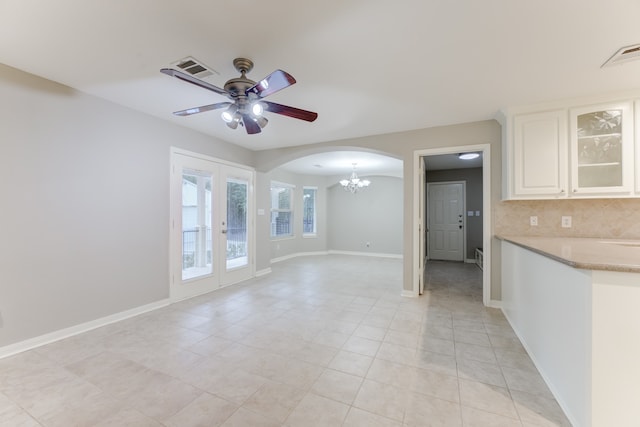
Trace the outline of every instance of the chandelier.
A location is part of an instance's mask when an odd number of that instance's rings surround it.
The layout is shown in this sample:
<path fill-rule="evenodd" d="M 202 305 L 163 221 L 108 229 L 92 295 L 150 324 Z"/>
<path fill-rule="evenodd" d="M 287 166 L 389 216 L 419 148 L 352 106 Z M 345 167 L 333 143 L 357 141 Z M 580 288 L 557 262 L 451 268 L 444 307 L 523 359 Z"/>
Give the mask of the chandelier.
<path fill-rule="evenodd" d="M 355 193 L 361 189 L 368 187 L 372 183 L 368 180 L 358 178 L 356 171 L 356 163 L 353 163 L 353 170 L 349 179 L 344 179 L 339 181 L 340 185 L 342 185 L 343 189 L 352 193 Z"/>

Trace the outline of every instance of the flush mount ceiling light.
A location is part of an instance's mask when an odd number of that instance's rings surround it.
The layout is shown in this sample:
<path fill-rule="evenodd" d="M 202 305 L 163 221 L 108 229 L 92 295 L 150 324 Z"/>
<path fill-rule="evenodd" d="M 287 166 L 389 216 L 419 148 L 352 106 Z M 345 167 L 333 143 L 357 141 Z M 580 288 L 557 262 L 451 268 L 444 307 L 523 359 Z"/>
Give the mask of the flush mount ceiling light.
<path fill-rule="evenodd" d="M 478 158 L 481 155 L 478 153 L 462 153 L 458 155 L 458 158 L 462 160 L 470 160 Z"/>
<path fill-rule="evenodd" d="M 262 100 L 267 96 L 293 85 L 296 81 L 291 75 L 281 70 L 277 70 L 258 82 L 249 79 L 245 76 L 253 67 L 253 62 L 245 58 L 236 58 L 233 62 L 234 66 L 242 76 L 228 80 L 225 84 L 223 89 L 195 77 L 196 74 L 189 73 L 192 68 L 198 69 L 198 64 L 191 68 L 179 64 L 179 68 L 189 71 L 188 73 L 170 68 L 164 68 L 159 71 L 163 73 L 229 98 L 233 102 L 223 102 L 191 108 L 174 112 L 173 115 L 185 116 L 218 109 L 225 109 L 221 115 L 222 119 L 230 128 L 235 129 L 240 125 L 244 127 L 249 135 L 259 133 L 267 125 L 268 121 L 262 114 L 266 111 L 305 121 L 312 122 L 317 118 L 317 113 Z M 184 63 L 191 65 L 192 61 L 188 62 Z"/>
<path fill-rule="evenodd" d="M 349 191 L 353 194 L 362 189 L 367 187 L 372 183 L 368 180 L 359 178 L 356 173 L 356 167 L 357 163 L 353 163 L 353 171 L 348 179 L 344 179 L 339 181 L 345 191 Z"/>

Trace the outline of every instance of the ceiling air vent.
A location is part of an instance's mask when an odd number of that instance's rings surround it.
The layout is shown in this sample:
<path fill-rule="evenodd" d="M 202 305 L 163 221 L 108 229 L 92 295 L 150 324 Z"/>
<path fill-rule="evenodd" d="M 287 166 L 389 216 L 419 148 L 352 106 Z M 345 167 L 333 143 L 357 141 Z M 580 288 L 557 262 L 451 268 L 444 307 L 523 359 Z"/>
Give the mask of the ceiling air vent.
<path fill-rule="evenodd" d="M 171 64 L 171 66 L 176 68 L 179 70 L 187 73 L 201 79 L 208 77 L 215 74 L 220 75 L 217 71 L 207 66 L 200 61 L 192 57 L 187 57 L 182 59 Z"/>
<path fill-rule="evenodd" d="M 631 61 L 640 59 L 640 44 L 636 44 L 619 49 L 616 53 L 603 64 L 602 67 L 606 67 L 620 64 L 625 63 Z"/>

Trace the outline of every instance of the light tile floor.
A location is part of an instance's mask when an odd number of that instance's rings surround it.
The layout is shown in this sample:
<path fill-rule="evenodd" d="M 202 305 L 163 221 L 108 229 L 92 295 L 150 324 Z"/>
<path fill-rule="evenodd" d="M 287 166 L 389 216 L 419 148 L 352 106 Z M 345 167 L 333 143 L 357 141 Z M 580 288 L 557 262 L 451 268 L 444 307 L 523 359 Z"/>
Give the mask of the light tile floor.
<path fill-rule="evenodd" d="M 570 425 L 500 311 L 481 305 L 481 272 L 475 265 L 440 262 L 429 262 L 425 295 L 415 299 L 401 297 L 401 260 L 332 255 L 297 258 L 273 265 L 272 274 L 0 360 L 0 426 L 305 426 L 560 426 Z"/>

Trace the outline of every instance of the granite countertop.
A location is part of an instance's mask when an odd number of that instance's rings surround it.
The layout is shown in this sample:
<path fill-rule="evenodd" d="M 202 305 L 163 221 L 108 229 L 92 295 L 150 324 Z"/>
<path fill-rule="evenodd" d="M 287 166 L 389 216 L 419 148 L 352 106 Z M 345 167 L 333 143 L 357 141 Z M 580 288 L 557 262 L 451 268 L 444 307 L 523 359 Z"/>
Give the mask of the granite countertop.
<path fill-rule="evenodd" d="M 640 240 L 593 238 L 538 237 L 512 236 L 495 236 L 502 240 L 507 241 L 570 266 L 581 269 L 614 271 L 640 273 Z"/>

